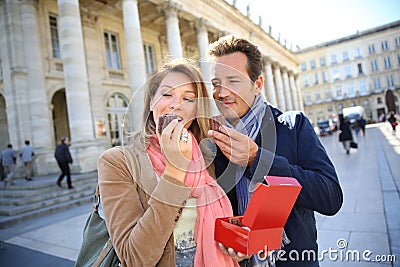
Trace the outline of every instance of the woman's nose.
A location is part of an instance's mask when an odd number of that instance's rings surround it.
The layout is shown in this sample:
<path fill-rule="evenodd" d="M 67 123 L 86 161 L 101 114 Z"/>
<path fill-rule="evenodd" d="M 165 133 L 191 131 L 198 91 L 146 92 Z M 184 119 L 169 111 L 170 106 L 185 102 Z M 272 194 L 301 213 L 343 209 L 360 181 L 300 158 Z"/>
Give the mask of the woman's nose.
<path fill-rule="evenodd" d="M 171 109 L 175 109 L 179 107 L 179 106 L 182 102 L 183 101 L 179 98 L 181 97 L 177 97 L 175 96 L 173 97 L 172 97 L 169 104 L 169 108 Z"/>

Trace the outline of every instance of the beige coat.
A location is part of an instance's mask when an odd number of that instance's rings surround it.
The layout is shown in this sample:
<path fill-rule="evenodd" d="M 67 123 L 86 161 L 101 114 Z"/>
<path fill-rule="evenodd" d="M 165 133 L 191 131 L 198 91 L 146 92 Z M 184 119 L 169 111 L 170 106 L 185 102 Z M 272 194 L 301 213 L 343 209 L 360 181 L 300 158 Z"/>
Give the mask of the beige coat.
<path fill-rule="evenodd" d="M 98 172 L 101 200 L 105 219 L 114 247 L 123 266 L 175 266 L 175 252 L 173 234 L 173 230 L 189 197 L 191 189 L 182 184 L 178 184 L 177 180 L 164 174 L 158 182 L 144 143 L 139 135 L 135 135 L 133 147 L 114 147 L 104 152 L 100 157 L 98 163 Z"/>

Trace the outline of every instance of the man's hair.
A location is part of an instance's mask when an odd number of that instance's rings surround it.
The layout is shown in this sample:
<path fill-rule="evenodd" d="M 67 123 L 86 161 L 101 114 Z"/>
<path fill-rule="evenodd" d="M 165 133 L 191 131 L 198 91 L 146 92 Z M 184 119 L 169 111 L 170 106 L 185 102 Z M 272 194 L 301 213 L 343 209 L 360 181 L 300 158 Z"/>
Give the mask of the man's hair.
<path fill-rule="evenodd" d="M 222 37 L 210 45 L 207 51 L 207 53 L 211 58 L 215 58 L 231 54 L 238 52 L 244 53 L 247 57 L 247 71 L 251 80 L 252 80 L 254 83 L 261 74 L 263 62 L 262 56 L 257 46 L 253 44 L 245 38 L 237 37 L 233 35 L 229 35 Z"/>
<path fill-rule="evenodd" d="M 61 139 L 61 143 L 64 143 L 67 138 L 68 140 L 68 137 L 62 137 Z"/>
<path fill-rule="evenodd" d="M 12 144 L 9 144 L 8 143 L 7 148 L 12 148 Z"/>
<path fill-rule="evenodd" d="M 29 145 L 30 143 L 30 141 L 29 140 L 25 140 L 25 145 Z"/>

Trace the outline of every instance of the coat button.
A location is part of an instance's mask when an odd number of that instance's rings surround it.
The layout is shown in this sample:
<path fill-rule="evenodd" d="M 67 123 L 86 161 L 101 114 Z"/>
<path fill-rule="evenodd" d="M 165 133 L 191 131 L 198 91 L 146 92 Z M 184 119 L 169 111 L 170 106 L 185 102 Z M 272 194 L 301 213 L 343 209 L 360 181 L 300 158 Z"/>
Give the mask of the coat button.
<path fill-rule="evenodd" d="M 185 199 L 183 202 L 182 200 L 182 205 L 185 206 L 187 202 L 186 201 Z"/>
<path fill-rule="evenodd" d="M 179 208 L 178 211 L 179 214 L 181 214 L 183 210 L 183 208 Z"/>
<path fill-rule="evenodd" d="M 179 218 L 179 216 L 176 216 L 174 221 L 177 222 L 178 222 Z"/>

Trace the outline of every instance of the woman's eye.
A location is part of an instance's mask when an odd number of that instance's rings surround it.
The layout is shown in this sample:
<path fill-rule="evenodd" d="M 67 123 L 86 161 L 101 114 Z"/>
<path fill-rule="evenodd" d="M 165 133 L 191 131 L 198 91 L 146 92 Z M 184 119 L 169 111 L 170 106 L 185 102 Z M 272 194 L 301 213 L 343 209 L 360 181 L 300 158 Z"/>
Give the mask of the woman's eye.
<path fill-rule="evenodd" d="M 195 98 L 186 97 L 182 98 L 185 100 L 183 101 L 190 102 L 195 102 Z"/>
<path fill-rule="evenodd" d="M 163 93 L 162 96 L 168 97 L 173 96 L 171 94 L 167 93 Z"/>

